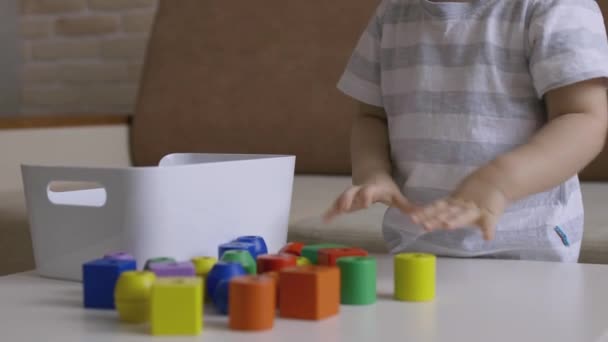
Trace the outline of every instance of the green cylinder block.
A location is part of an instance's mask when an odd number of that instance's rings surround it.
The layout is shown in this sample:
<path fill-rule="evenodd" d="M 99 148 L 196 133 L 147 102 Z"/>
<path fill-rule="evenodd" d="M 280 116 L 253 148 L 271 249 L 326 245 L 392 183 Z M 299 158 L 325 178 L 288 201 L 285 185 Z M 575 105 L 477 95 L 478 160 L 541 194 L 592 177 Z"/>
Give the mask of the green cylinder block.
<path fill-rule="evenodd" d="M 318 252 L 320 249 L 337 248 L 346 247 L 343 245 L 332 243 L 325 243 L 323 244 L 317 244 L 305 245 L 302 249 L 301 256 L 305 257 L 313 264 L 318 264 Z"/>
<path fill-rule="evenodd" d="M 248 251 L 244 250 L 228 250 L 224 252 L 220 260 L 227 262 L 237 262 L 241 264 L 248 274 L 257 274 L 257 267 L 256 262 Z"/>
<path fill-rule="evenodd" d="M 340 269 L 341 279 L 341 303 L 353 305 L 366 305 L 375 303 L 377 298 L 376 289 L 377 267 L 376 259 L 368 256 L 356 256 L 354 257 L 342 257 L 337 260 L 337 265 Z"/>

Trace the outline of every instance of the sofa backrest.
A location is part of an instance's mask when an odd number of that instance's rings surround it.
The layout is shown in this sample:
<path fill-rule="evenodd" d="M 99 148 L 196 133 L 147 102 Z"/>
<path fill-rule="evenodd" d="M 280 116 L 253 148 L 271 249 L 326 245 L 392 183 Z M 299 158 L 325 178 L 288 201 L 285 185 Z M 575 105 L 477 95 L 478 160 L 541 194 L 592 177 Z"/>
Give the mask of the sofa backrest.
<path fill-rule="evenodd" d="M 135 165 L 155 165 L 164 154 L 177 151 L 184 152 L 259 153 L 296 154 L 299 173 L 350 173 L 349 140 L 351 117 L 356 109 L 355 103 L 338 92 L 335 85 L 358 39 L 380 0 L 267 0 L 263 1 L 161 0 L 148 49 L 133 127 L 131 143 Z"/>
<path fill-rule="evenodd" d="M 167 153 L 176 152 L 261 153 L 293 154 L 297 156 L 296 171 L 300 173 L 350 174 L 349 141 L 351 118 L 357 109 L 355 103 L 337 91 L 336 84 L 359 37 L 380 0 L 268 0 L 262 1 L 174 0 L 160 0 L 159 6 L 148 49 L 131 136 L 132 156 L 135 165 L 154 165 Z M 587 180 L 608 180 L 608 149 L 581 174 Z M 607 0 L 602 0 L 600 4 L 608 10 Z"/>

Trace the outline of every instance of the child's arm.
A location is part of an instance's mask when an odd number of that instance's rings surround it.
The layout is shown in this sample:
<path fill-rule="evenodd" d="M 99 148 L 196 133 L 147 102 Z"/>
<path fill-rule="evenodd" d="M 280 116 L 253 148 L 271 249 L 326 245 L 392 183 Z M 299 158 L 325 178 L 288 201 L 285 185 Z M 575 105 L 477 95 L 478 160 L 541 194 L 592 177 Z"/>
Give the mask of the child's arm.
<path fill-rule="evenodd" d="M 353 120 L 351 136 L 351 153 L 352 167 L 353 185 L 359 185 L 364 184 L 374 179 L 379 178 L 391 177 L 392 170 L 392 166 L 390 158 L 390 152 L 386 114 L 383 108 L 374 106 L 359 102 L 359 109 L 357 114 Z"/>
<path fill-rule="evenodd" d="M 378 202 L 397 207 L 406 212 L 410 209 L 408 201 L 404 198 L 392 177 L 392 170 L 386 113 L 383 108 L 360 103 L 360 110 L 353 120 L 351 139 L 351 157 L 352 163 L 353 185 L 338 197 L 330 209 L 325 213 L 324 218 L 328 221 L 340 214 L 367 208 L 373 203 Z"/>
<path fill-rule="evenodd" d="M 444 228 L 451 229 L 466 226 L 476 225 L 481 228 L 486 239 L 492 239 L 495 224 L 509 202 L 514 201 L 535 193 L 545 191 L 565 181 L 580 171 L 598 155 L 604 145 L 608 123 L 608 104 L 604 79 L 595 79 L 556 89 L 547 93 L 545 100 L 550 122 L 544 127 L 527 143 L 499 157 L 467 177 L 451 197 L 434 203 L 429 206 L 416 211 L 413 215 L 413 220 L 424 225 L 426 229 Z"/>

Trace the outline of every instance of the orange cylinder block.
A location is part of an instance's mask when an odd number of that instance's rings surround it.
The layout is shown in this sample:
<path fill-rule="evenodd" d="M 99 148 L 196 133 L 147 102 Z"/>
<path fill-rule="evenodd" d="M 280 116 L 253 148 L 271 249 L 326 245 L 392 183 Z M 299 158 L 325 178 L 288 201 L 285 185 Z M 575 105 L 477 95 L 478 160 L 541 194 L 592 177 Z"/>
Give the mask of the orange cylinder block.
<path fill-rule="evenodd" d="M 276 308 L 276 282 L 273 277 L 264 275 L 246 276 L 233 278 L 230 282 L 229 287 L 230 296 L 229 299 L 229 329 L 240 330 L 254 331 L 271 329 L 273 327 Z"/>

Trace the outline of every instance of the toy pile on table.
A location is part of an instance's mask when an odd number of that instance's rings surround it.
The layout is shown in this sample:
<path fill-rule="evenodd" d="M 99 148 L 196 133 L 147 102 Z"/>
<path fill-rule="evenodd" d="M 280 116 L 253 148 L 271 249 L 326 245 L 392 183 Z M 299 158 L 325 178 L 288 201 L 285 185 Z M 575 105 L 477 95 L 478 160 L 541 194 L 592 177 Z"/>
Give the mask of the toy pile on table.
<path fill-rule="evenodd" d="M 297 242 L 288 243 L 276 254 L 269 254 L 264 239 L 258 236 L 245 236 L 218 246 L 218 258 L 209 256 L 195 257 L 188 261 L 178 261 L 169 257 L 160 257 L 147 260 L 142 271 L 138 271 L 135 259 L 128 253 L 120 252 L 108 254 L 101 258 L 83 264 L 84 307 L 89 308 L 117 309 L 121 321 L 132 323 L 150 322 L 152 335 L 196 335 L 201 333 L 203 326 L 203 308 L 206 299 L 210 299 L 218 312 L 229 315 L 229 329 L 245 331 L 255 331 L 272 329 L 277 311 L 281 318 L 312 320 L 321 320 L 338 314 L 340 305 L 368 305 L 376 302 L 376 284 L 377 270 L 376 259 L 368 255 L 366 250 L 335 244 L 305 244 Z M 435 294 L 435 256 L 426 254 L 404 254 L 394 255 L 394 269 L 395 299 L 403 301 L 433 301 Z"/>

